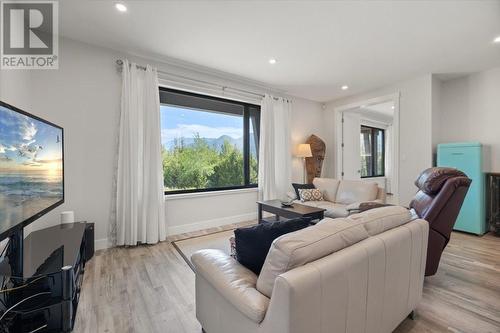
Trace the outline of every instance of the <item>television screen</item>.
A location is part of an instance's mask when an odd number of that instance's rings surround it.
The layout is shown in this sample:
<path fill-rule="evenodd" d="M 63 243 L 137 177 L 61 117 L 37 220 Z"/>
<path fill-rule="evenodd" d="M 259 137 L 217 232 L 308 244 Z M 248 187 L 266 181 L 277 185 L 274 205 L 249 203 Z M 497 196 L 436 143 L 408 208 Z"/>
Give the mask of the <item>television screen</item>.
<path fill-rule="evenodd" d="M 64 201 L 63 156 L 63 129 L 57 126 L 0 101 L 0 240 L 18 227 L 27 225 Z"/>

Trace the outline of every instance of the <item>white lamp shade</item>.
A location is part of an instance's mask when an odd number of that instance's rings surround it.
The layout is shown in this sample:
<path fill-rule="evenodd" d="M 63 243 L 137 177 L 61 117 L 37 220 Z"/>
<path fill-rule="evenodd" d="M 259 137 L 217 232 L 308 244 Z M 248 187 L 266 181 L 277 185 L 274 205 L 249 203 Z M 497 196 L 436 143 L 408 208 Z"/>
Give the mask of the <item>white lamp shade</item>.
<path fill-rule="evenodd" d="M 305 158 L 306 157 L 312 157 L 312 153 L 310 144 L 299 144 L 297 148 L 296 156 L 299 157 Z"/>

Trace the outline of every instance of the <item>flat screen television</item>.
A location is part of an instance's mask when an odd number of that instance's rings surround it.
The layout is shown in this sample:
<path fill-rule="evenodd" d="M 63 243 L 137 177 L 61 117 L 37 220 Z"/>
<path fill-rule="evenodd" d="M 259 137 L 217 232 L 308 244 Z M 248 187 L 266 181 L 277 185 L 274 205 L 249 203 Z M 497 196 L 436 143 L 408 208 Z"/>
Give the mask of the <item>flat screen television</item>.
<path fill-rule="evenodd" d="M 0 101 L 0 240 L 10 237 L 32 222 L 64 202 L 64 169 L 63 128 L 5 103 Z"/>

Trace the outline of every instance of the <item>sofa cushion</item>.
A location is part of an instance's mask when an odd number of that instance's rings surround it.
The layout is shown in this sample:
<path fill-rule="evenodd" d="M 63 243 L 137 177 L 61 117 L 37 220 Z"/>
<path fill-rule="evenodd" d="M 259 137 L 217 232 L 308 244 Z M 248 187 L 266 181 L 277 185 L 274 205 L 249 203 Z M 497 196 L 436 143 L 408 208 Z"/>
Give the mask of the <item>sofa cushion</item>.
<path fill-rule="evenodd" d="M 311 262 L 347 247 L 369 237 L 363 225 L 358 225 L 351 220 L 347 219 L 326 219 L 334 222 L 332 223 L 323 223 L 282 236 L 276 239 L 273 243 L 270 249 L 257 281 L 257 289 L 266 296 L 271 297 L 276 277 L 285 272 L 294 268 Z"/>
<path fill-rule="evenodd" d="M 296 183 L 292 183 L 292 186 L 294 189 L 296 196 L 297 199 L 301 199 L 300 198 L 299 190 L 302 189 L 314 189 L 315 187 L 315 185 L 311 184 L 304 184 Z"/>
<path fill-rule="evenodd" d="M 330 218 L 341 218 L 346 217 L 349 215 L 349 211 L 346 209 L 346 205 L 334 203 L 330 203 L 332 204 L 324 207 L 318 207 L 328 209 L 324 212 L 324 216 Z"/>
<path fill-rule="evenodd" d="M 339 184 L 339 180 L 330 178 L 314 178 L 313 183 L 316 188 L 322 191 L 325 200 L 335 202 L 337 192 Z"/>
<path fill-rule="evenodd" d="M 254 226 L 243 228 L 239 228 L 234 231 L 235 237 L 235 245 L 236 259 L 244 266 L 256 274 L 259 274 L 272 242 L 278 237 L 285 234 L 305 228 L 310 224 L 310 218 L 298 218 L 293 220 L 264 223 Z"/>
<path fill-rule="evenodd" d="M 328 201 L 310 201 L 302 202 L 299 200 L 294 200 L 293 203 L 299 204 L 307 206 L 316 207 L 318 207 L 318 204 L 322 203 L 326 203 Z"/>
<path fill-rule="evenodd" d="M 342 204 L 338 204 L 333 202 L 327 201 L 308 201 L 304 202 L 296 201 L 298 203 L 309 206 L 326 209 L 325 213 L 324 211 L 324 216 L 326 217 L 333 218 L 346 217 L 350 214 L 346 208 L 347 206 Z"/>
<path fill-rule="evenodd" d="M 418 217 L 408 209 L 401 206 L 385 206 L 387 207 L 376 208 L 357 214 L 349 216 L 348 219 L 356 223 L 361 223 L 365 228 L 367 232 L 370 236 L 373 236 L 402 225 Z"/>
<path fill-rule="evenodd" d="M 348 205 L 356 202 L 369 201 L 377 199 L 378 187 L 377 183 L 373 182 L 361 181 L 344 180 L 340 182 L 336 197 L 334 202 Z"/>
<path fill-rule="evenodd" d="M 311 201 L 324 201 L 323 195 L 321 191 L 318 189 L 299 189 L 299 197 L 302 202 Z"/>
<path fill-rule="evenodd" d="M 323 201 L 317 203 L 316 207 L 326 209 L 324 213 L 325 218 L 326 217 L 333 218 L 346 217 L 348 216 L 348 212 L 346 209 L 346 205 L 340 204 L 335 203 L 327 201 Z"/>

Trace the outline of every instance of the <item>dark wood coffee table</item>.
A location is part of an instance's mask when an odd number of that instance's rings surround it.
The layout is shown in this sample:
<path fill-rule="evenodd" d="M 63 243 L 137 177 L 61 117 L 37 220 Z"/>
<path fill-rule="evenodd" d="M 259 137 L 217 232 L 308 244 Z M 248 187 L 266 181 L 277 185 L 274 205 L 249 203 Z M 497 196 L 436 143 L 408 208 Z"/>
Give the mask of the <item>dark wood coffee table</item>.
<path fill-rule="evenodd" d="M 324 213 L 327 209 L 313 207 L 296 203 L 294 203 L 292 207 L 283 207 L 280 200 L 269 200 L 267 201 L 258 201 L 258 222 L 262 223 L 263 220 L 262 215 L 263 211 L 275 214 L 275 220 L 280 220 L 280 217 L 287 219 L 302 217 L 309 217 L 313 220 L 320 220 L 324 218 Z"/>

